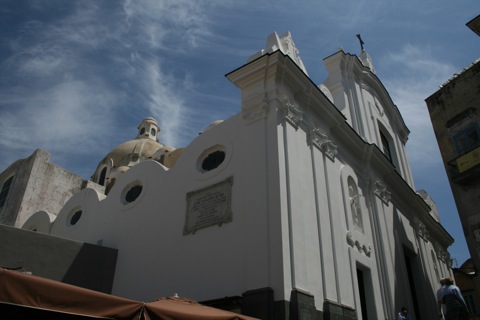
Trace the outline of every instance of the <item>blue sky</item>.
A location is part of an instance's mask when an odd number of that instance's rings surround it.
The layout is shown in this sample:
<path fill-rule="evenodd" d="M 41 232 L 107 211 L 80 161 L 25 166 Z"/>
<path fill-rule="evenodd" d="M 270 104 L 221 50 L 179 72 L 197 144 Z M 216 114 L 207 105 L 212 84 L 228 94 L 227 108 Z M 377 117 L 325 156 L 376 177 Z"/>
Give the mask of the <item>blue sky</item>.
<path fill-rule="evenodd" d="M 417 189 L 426 189 L 437 204 L 444 227 L 456 240 L 450 251 L 458 267 L 469 255 L 424 100 L 439 89 L 439 85 L 480 57 L 480 38 L 464 25 L 480 13 L 478 0 L 449 1 L 445 0 L 399 1 L 371 0 L 344 1 L 222 0 L 127 0 L 121 1 L 1 0 L 0 8 L 0 172 L 17 159 L 27 157 L 38 147 L 52 153 L 51 161 L 86 178 L 90 177 L 105 154 L 117 145 L 136 136 L 136 127 L 144 117 L 153 116 L 158 120 L 161 128 L 160 139 L 163 144 L 179 147 L 188 145 L 202 129 L 215 120 L 228 118 L 240 111 L 240 91 L 223 76 L 243 65 L 249 56 L 264 47 L 268 35 L 276 30 L 280 34 L 290 31 L 311 79 L 319 85 L 327 76 L 322 60 L 340 48 L 352 54 L 360 54 L 360 48 L 356 34 L 360 33 L 373 60 L 377 75 L 384 84 L 403 116 L 411 132 L 407 149 Z"/>

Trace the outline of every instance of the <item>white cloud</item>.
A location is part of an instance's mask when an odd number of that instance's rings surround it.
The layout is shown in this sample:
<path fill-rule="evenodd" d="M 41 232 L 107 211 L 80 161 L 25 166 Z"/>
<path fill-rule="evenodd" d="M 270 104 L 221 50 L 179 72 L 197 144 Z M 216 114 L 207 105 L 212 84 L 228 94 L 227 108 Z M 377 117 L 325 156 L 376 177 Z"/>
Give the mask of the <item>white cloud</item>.
<path fill-rule="evenodd" d="M 183 88 L 176 78 L 171 75 L 164 72 L 157 61 L 152 59 L 145 62 L 141 71 L 143 79 L 143 88 L 148 96 L 146 100 L 146 106 L 151 114 L 158 120 L 162 131 L 161 138 L 162 142 L 175 146 L 179 144 L 179 133 L 184 126 L 183 120 L 186 107 L 184 100 L 181 95 Z"/>
<path fill-rule="evenodd" d="M 434 134 L 425 99 L 438 90 L 439 86 L 454 73 L 455 68 L 450 64 L 436 58 L 428 46 L 414 46 L 410 44 L 405 46 L 395 53 L 390 54 L 382 60 L 383 68 L 385 75 L 381 77 L 394 102 L 398 107 L 408 128 L 411 132 L 407 147 L 411 163 L 416 166 L 417 170 L 422 170 L 441 162 L 436 139 Z"/>
<path fill-rule="evenodd" d="M 53 152 L 64 152 L 74 154 L 89 152 L 99 146 L 98 135 L 102 135 L 105 127 L 109 127 L 111 120 L 109 116 L 110 110 L 109 106 L 114 105 L 115 97 L 100 90 L 103 86 L 94 80 L 89 84 L 82 81 L 68 79 L 42 92 L 37 92 L 24 98 L 17 97 L 13 103 L 17 107 L 3 111 L 0 120 L 0 144 L 6 147 L 27 150 L 33 150 L 37 147 L 41 147 Z"/>
<path fill-rule="evenodd" d="M 209 6 L 208 2 L 181 0 L 168 0 L 164 1 L 148 0 L 136 1 L 126 0 L 123 7 L 126 17 L 126 21 L 131 31 L 135 33 L 137 39 L 153 48 L 157 48 L 179 50 L 184 50 L 197 45 L 197 39 L 208 33 L 208 26 L 209 22 L 207 12 Z"/>

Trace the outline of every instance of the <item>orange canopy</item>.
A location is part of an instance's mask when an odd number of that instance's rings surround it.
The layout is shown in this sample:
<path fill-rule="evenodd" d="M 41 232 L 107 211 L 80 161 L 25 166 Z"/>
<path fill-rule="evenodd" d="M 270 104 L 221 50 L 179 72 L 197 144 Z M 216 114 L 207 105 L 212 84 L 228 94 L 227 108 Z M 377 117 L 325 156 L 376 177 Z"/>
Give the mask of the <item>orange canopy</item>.
<path fill-rule="evenodd" d="M 167 298 L 162 298 L 153 302 L 146 303 L 146 312 L 150 320 L 187 320 L 191 319 L 204 320 L 233 320 L 237 319 L 242 320 L 253 320 L 254 318 L 227 311 L 202 305 L 195 301 L 180 297 L 171 297 Z"/>
<path fill-rule="evenodd" d="M 9 319 L 65 319 L 68 315 L 68 319 L 119 319 L 138 320 L 142 319 L 151 320 L 188 320 L 192 319 L 229 320 L 253 320 L 254 318 L 202 305 L 192 300 L 177 297 L 163 298 L 157 301 L 145 303 L 114 296 L 83 288 L 11 270 L 0 268 L 0 314 L 10 314 Z"/>

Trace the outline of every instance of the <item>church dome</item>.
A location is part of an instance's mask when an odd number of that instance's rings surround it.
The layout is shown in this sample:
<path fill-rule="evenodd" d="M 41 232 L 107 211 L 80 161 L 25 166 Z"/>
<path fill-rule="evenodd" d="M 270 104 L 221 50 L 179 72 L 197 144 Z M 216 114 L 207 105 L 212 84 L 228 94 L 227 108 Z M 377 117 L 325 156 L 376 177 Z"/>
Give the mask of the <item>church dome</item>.
<path fill-rule="evenodd" d="M 108 183 L 109 178 L 116 176 L 126 171 L 131 167 L 138 163 L 146 160 L 153 159 L 155 153 L 165 147 L 158 142 L 157 136 L 160 131 L 160 128 L 155 119 L 149 117 L 144 119 L 138 127 L 138 134 L 136 138 L 125 142 L 119 145 L 109 152 L 99 163 L 92 180 L 104 186 Z"/>
<path fill-rule="evenodd" d="M 156 152 L 164 146 L 158 142 L 143 138 L 144 139 L 135 139 L 127 141 L 119 145 L 109 152 L 105 157 L 100 163 L 105 163 L 105 160 L 111 159 L 114 167 L 127 166 L 132 163 L 135 163 L 152 158 L 155 152 Z"/>

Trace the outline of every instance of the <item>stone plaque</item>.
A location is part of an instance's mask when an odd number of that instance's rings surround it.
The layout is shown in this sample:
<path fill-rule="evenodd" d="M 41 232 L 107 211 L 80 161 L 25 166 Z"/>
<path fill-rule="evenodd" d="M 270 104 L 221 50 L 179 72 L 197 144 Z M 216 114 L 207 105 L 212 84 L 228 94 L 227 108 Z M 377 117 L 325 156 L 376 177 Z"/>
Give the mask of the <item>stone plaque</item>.
<path fill-rule="evenodd" d="M 233 182 L 233 176 L 223 181 L 205 188 L 187 193 L 186 199 L 187 203 L 185 224 L 183 234 L 186 235 L 191 233 L 194 234 L 197 230 L 215 225 L 221 226 L 223 223 L 232 222 L 231 201 L 231 190 Z"/>

